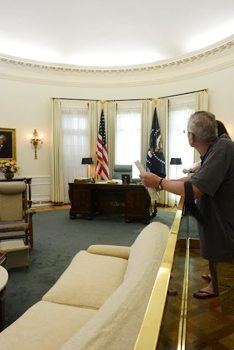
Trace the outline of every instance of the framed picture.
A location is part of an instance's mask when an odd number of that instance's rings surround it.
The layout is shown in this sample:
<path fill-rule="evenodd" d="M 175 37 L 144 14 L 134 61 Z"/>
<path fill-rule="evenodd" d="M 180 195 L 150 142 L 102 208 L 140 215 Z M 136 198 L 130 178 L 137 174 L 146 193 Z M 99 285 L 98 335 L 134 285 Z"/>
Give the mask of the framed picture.
<path fill-rule="evenodd" d="M 126 174 L 122 174 L 122 183 L 125 184 L 129 184 L 130 182 L 130 175 Z"/>
<path fill-rule="evenodd" d="M 0 129 L 0 159 L 16 159 L 16 131 L 15 129 L 1 128 Z"/>

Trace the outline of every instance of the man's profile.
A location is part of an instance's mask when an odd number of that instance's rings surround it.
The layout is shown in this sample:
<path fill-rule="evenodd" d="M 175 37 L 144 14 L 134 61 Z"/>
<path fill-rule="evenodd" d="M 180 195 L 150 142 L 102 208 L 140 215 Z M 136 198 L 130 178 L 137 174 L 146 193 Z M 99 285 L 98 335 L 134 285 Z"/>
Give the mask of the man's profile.
<path fill-rule="evenodd" d="M 5 134 L 0 134 L 0 158 L 11 158 L 13 157 L 12 153 L 12 149 L 11 142 L 10 142 Z"/>

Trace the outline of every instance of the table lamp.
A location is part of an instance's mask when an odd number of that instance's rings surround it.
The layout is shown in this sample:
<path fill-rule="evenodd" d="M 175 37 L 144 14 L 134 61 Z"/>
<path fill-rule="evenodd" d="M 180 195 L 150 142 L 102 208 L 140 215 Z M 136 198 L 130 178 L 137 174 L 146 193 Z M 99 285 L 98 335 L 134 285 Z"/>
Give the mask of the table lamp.
<path fill-rule="evenodd" d="M 171 158 L 170 161 L 170 165 L 176 165 L 176 180 L 177 178 L 177 169 L 178 165 L 182 165 L 182 161 L 181 158 Z"/>
<path fill-rule="evenodd" d="M 181 158 L 171 158 L 170 161 L 170 165 L 175 165 L 176 167 L 176 180 L 177 178 L 177 171 L 178 165 L 182 165 L 182 161 Z M 177 200 L 176 202 L 177 195 L 175 195 L 175 207 L 177 204 Z"/>
<path fill-rule="evenodd" d="M 87 165 L 88 171 L 88 176 L 90 179 L 90 165 L 93 164 L 93 161 L 91 157 L 85 157 L 87 158 L 82 158 L 82 160 L 81 164 Z"/>

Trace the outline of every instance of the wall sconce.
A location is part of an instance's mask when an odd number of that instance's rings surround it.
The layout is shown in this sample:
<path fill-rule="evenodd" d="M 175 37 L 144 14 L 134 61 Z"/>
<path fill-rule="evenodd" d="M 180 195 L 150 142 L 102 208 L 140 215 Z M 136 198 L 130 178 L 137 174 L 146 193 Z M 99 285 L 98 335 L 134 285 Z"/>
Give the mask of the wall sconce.
<path fill-rule="evenodd" d="M 83 164 L 87 165 L 88 169 L 88 178 L 90 178 L 90 167 L 93 163 L 93 161 L 91 157 L 85 157 L 87 158 L 82 158 L 82 160 L 81 164 Z"/>
<path fill-rule="evenodd" d="M 37 154 L 38 146 L 42 144 L 44 142 L 39 138 L 38 131 L 35 129 L 34 128 L 33 134 L 31 138 L 31 143 L 34 147 L 34 159 L 37 159 Z"/>

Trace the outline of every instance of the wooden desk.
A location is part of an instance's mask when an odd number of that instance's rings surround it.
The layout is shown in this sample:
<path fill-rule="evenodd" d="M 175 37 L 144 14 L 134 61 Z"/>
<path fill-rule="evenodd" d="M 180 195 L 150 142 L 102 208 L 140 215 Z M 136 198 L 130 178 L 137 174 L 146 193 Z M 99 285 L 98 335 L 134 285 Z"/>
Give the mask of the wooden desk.
<path fill-rule="evenodd" d="M 88 219 L 92 219 L 97 213 L 125 213 L 125 222 L 129 222 L 133 220 L 141 220 L 146 224 L 150 222 L 150 197 L 147 191 L 143 185 L 129 184 L 84 183 L 69 183 L 69 196 L 71 204 L 70 214 L 70 218 L 74 219 L 78 213 Z"/>
<path fill-rule="evenodd" d="M 25 181 L 25 182 L 27 185 L 28 190 L 27 193 L 28 199 L 27 197 L 28 202 L 28 206 L 30 209 L 32 205 L 31 194 L 31 186 L 32 178 L 28 178 L 24 177 L 24 178 L 15 177 L 11 180 L 1 179 L 0 181 L 5 181 L 3 182 L 12 181 Z"/>

